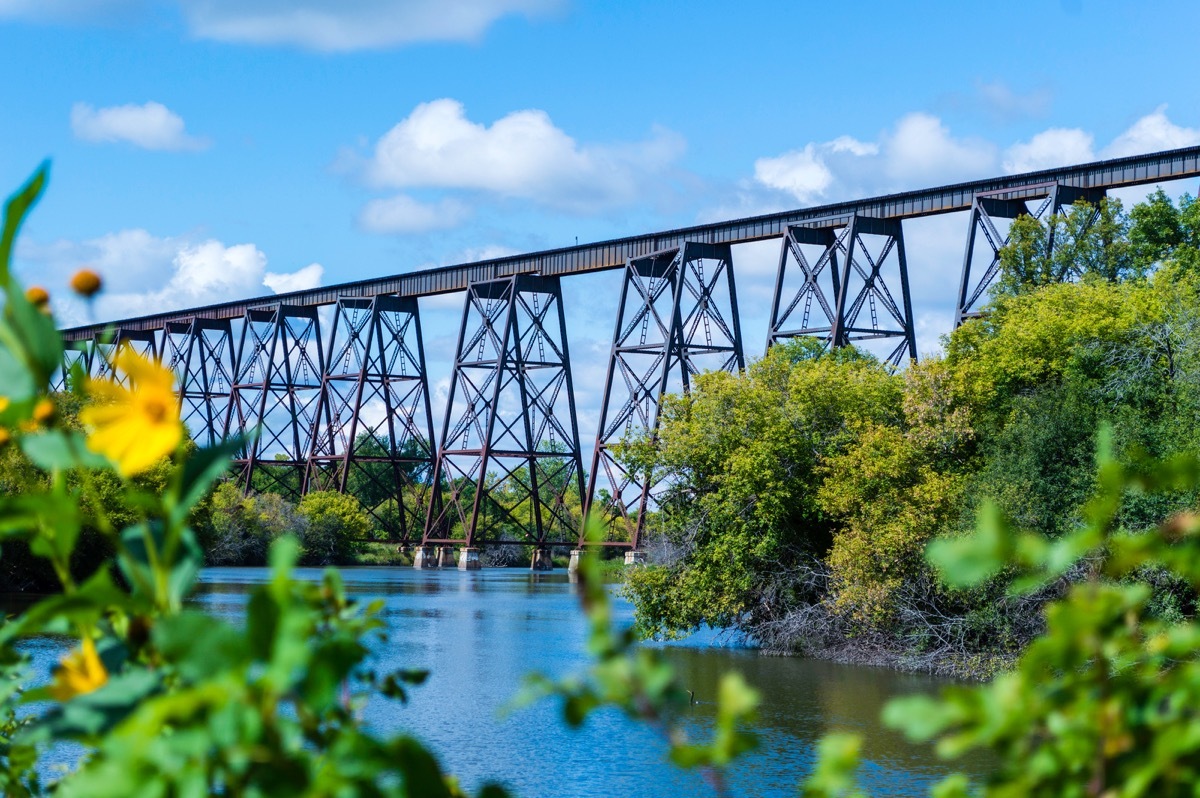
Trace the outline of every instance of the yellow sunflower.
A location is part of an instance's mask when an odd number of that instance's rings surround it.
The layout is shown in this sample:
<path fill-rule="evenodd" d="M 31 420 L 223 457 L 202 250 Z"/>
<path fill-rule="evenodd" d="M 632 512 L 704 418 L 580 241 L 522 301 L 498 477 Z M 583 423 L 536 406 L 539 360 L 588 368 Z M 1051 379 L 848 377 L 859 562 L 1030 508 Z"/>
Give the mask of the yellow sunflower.
<path fill-rule="evenodd" d="M 53 696 L 60 701 L 66 701 L 76 696 L 90 693 L 98 689 L 108 681 L 108 674 L 99 656 L 93 640 L 85 637 L 80 647 L 63 658 L 54 673 L 53 683 L 50 689 Z"/>
<path fill-rule="evenodd" d="M 173 389 L 174 375 L 170 370 L 142 356 L 128 347 L 120 347 L 113 361 L 114 372 L 126 375 L 128 387 L 120 385 L 114 380 L 89 380 L 86 388 L 93 402 L 80 413 L 80 420 L 91 429 L 87 442 L 88 448 L 113 460 L 122 475 L 129 476 L 142 472 L 176 449 L 183 435 L 178 402 Z"/>

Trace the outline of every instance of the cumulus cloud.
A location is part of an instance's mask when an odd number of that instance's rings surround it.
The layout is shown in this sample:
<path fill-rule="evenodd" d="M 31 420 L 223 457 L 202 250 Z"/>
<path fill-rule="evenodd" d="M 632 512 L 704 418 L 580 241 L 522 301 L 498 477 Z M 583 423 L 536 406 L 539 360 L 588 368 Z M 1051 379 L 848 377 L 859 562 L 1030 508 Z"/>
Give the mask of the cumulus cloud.
<path fill-rule="evenodd" d="M 47 286 L 55 299 L 55 309 L 64 323 L 73 324 L 91 320 L 81 305 L 72 299 L 65 286 L 71 274 L 84 265 L 97 270 L 105 279 L 105 291 L 97 298 L 96 313 L 100 321 L 260 296 L 268 289 L 280 292 L 319 286 L 324 269 L 316 263 L 292 273 L 266 272 L 267 256 L 252 243 L 227 245 L 215 239 L 201 239 L 191 236 L 159 237 L 137 228 L 82 241 L 63 240 L 44 245 L 24 239 L 18 249 L 19 270 Z"/>
<path fill-rule="evenodd" d="M 1154 112 L 1139 119 L 1129 128 L 1117 137 L 1101 153 L 1106 159 L 1190 146 L 1200 143 L 1200 129 L 1181 127 L 1171 122 L 1166 115 L 1166 105 L 1161 105 Z"/>
<path fill-rule="evenodd" d="M 506 198 L 524 199 L 569 212 L 592 213 L 645 199 L 643 189 L 660 177 L 682 153 L 685 145 L 679 135 L 657 128 L 646 141 L 611 145 L 582 145 L 553 124 L 549 116 L 539 109 L 512 112 L 489 126 L 469 120 L 461 103 L 452 99 L 440 99 L 417 106 L 412 113 L 379 139 L 365 168 L 366 178 L 376 186 L 392 188 L 432 188 L 483 192 Z"/>
<path fill-rule="evenodd" d="M 845 135 L 827 142 L 806 144 L 803 148 L 774 157 L 760 158 L 754 164 L 755 181 L 760 185 L 787 193 L 803 204 L 833 201 L 859 193 L 900 190 L 924 183 L 954 180 L 985 175 L 994 168 L 996 149 L 991 143 L 977 139 L 956 139 L 937 117 L 924 113 L 911 113 L 900 119 L 893 128 L 883 133 L 877 142 L 865 142 Z"/>
<path fill-rule="evenodd" d="M 1085 163 L 1096 159 L 1093 149 L 1094 137 L 1079 128 L 1052 128 L 1035 135 L 1027 142 L 1019 142 L 1006 150 L 1003 165 L 1004 171 L 1008 173 L 1018 173 L 1034 171 L 1074 164 Z"/>
<path fill-rule="evenodd" d="M 195 151 L 205 149 L 210 145 L 209 140 L 188 135 L 183 119 L 160 103 L 148 102 L 142 105 L 129 104 L 98 109 L 86 103 L 76 103 L 72 108 L 70 117 L 73 134 L 80 140 L 96 143 L 125 142 L 144 149 L 170 151 Z"/>
<path fill-rule="evenodd" d="M 160 4 L 174 7 L 195 37 L 219 41 L 256 45 L 282 45 L 326 52 L 377 49 L 430 41 L 477 41 L 491 25 L 505 17 L 516 15 L 534 17 L 550 13 L 563 5 L 563 0 L 341 0 L 174 0 L 164 3 L 157 0 L 0 0 L 0 18 L 72 23 L 136 21 L 150 17 Z"/>
<path fill-rule="evenodd" d="M 263 277 L 262 283 L 276 294 L 307 290 L 318 287 L 321 283 L 325 269 L 320 263 L 313 263 L 291 273 L 282 273 L 266 272 Z"/>
<path fill-rule="evenodd" d="M 392 197 L 372 200 L 365 205 L 359 216 L 359 225 L 367 231 L 381 233 L 415 233 L 458 226 L 471 215 L 471 209 L 463 203 L 452 198 L 445 198 L 435 203 L 423 203 L 403 193 Z"/>

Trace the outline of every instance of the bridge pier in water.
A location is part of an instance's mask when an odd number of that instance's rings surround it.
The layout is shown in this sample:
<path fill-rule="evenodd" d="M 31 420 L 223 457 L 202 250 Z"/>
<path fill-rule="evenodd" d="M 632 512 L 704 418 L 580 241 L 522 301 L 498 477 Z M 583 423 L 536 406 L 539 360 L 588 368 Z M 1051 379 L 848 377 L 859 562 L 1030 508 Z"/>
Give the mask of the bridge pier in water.
<path fill-rule="evenodd" d="M 422 545 L 460 546 L 458 568 L 479 568 L 479 545 L 511 542 L 534 547 L 533 565 L 544 561 L 537 552 L 578 537 L 581 517 L 572 506 L 582 494 L 582 467 L 561 287 L 558 277 L 522 275 L 470 283 L 466 293 L 441 440 L 433 470 L 432 490 Z"/>
<path fill-rule="evenodd" d="M 625 467 L 616 453 L 622 439 L 640 430 L 652 436 L 657 431 L 663 395 L 671 391 L 689 391 L 693 376 L 706 370 L 741 371 L 745 366 L 730 245 L 688 242 L 626 262 L 586 496 L 585 517 L 598 518 L 605 527 L 605 539 L 597 544 L 638 550 L 649 512 L 656 510 L 663 485 L 660 477 Z M 591 544 L 580 531 L 579 548 Z"/>

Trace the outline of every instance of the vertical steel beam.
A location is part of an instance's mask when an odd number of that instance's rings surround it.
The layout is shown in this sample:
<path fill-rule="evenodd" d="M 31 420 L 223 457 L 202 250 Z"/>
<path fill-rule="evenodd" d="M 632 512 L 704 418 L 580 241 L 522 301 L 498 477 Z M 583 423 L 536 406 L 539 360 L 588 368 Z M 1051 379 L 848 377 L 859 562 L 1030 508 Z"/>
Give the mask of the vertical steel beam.
<path fill-rule="evenodd" d="M 491 542 L 516 542 L 543 549 L 556 543 L 575 542 L 583 518 L 576 503 L 582 494 L 582 466 L 561 287 L 558 278 L 525 275 L 470 284 L 466 296 L 443 432 L 434 467 L 433 484 L 423 542 L 475 546 Z M 437 503 L 444 491 L 447 500 Z"/>
<path fill-rule="evenodd" d="M 827 223 L 815 222 L 813 227 L 791 227 L 783 238 L 767 347 L 783 340 L 803 336 L 824 340 L 827 346 L 842 347 L 869 340 L 896 338 L 900 341 L 884 358 L 894 367 L 917 357 L 909 278 L 902 223 L 896 219 L 882 219 L 854 214 L 847 219 L 832 219 Z M 888 275 L 898 277 L 900 290 L 899 303 L 887 285 Z M 820 281 L 827 269 L 832 297 L 826 295 Z M 783 296 L 790 294 L 785 306 Z"/>
<path fill-rule="evenodd" d="M 320 394 L 314 415 L 316 423 L 306 466 L 304 491 L 333 490 L 353 493 L 392 541 L 407 543 L 422 536 L 430 491 L 434 441 L 419 311 L 417 299 L 384 295 L 370 298 L 340 297 L 335 308 Z"/>
<path fill-rule="evenodd" d="M 242 331 L 238 360 L 225 425 L 225 436 L 257 430 L 233 461 L 239 468 L 239 480 L 244 490 L 277 492 L 295 500 L 301 496 L 311 437 L 315 426 L 315 410 L 324 372 L 324 357 L 316 306 L 279 305 L 247 310 Z"/>
<path fill-rule="evenodd" d="M 622 450 L 624 441 L 657 434 L 663 395 L 674 390 L 690 391 L 693 376 L 705 370 L 741 371 L 745 365 L 730 246 L 687 242 L 684 246 L 633 259 L 627 262 L 601 406 L 600 422 L 587 484 L 585 510 L 607 527 L 605 544 L 638 548 L 648 514 L 656 508 L 663 481 L 661 475 L 645 473 L 627 462 Z M 580 546 L 588 543 L 581 535 Z"/>
<path fill-rule="evenodd" d="M 1048 224 L 1048 238 L 1046 244 L 1046 256 L 1050 257 L 1054 252 L 1056 228 L 1054 217 L 1062 213 L 1063 209 L 1081 200 L 1098 206 L 1106 195 L 1105 189 L 1082 188 L 1055 183 L 1037 185 L 982 193 L 975 196 L 969 215 L 969 226 L 955 314 L 955 329 L 968 319 L 981 316 L 978 305 L 999 274 L 1000 266 L 1000 252 L 1008 242 L 1007 229 L 1002 233 L 995 221 L 1001 219 L 1012 221 L 1022 216 L 1029 215 Z M 986 248 L 980 254 L 986 261 L 977 279 L 973 278 L 977 248 L 979 243 L 978 233 L 982 233 Z M 1032 197 L 1039 204 L 1031 212 L 1028 199 L 1009 199 L 1015 191 L 1028 198 L 1031 189 L 1042 189 Z M 1099 210 L 1088 224 L 1094 223 Z"/>

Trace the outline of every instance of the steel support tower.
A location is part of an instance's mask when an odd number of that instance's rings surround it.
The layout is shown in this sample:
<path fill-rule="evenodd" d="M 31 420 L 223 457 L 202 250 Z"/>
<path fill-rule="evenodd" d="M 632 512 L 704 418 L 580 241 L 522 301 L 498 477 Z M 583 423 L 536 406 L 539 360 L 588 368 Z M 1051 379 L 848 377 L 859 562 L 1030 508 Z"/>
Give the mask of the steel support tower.
<path fill-rule="evenodd" d="M 486 542 L 517 542 L 543 549 L 554 543 L 575 542 L 581 524 L 582 466 L 561 286 L 558 277 L 525 275 L 473 283 L 467 289 L 441 442 L 434 468 L 433 485 L 423 544 L 458 544 L 471 548 Z M 444 504 L 437 503 L 444 491 Z"/>
<path fill-rule="evenodd" d="M 783 237 L 772 304 L 767 347 L 786 339 L 804 336 L 825 340 L 827 346 L 841 347 L 864 341 L 890 338 L 899 340 L 884 359 L 895 368 L 908 359 L 917 359 L 910 290 L 902 225 L 899 219 L 881 219 L 854 214 L 847 219 L 820 220 L 800 226 L 790 226 Z M 898 282 L 901 296 L 898 302 L 885 279 L 890 276 Z"/>
<path fill-rule="evenodd" d="M 186 321 L 167 323 L 164 333 L 164 348 L 168 367 L 176 373 L 179 387 L 181 418 L 193 440 L 200 446 L 211 447 L 223 442 L 232 388 L 236 371 L 234 337 L 230 320 L 193 318 Z"/>
<path fill-rule="evenodd" d="M 961 279 L 956 304 L 955 329 L 968 319 L 981 316 L 977 306 L 998 275 L 1001 266 L 1000 251 L 1008 243 L 1008 231 L 1001 232 L 995 221 L 1005 219 L 1009 223 L 1021 216 L 1029 215 L 1048 224 L 1047 258 L 1053 253 L 1055 232 L 1054 217 L 1062 213 L 1064 208 L 1082 200 L 1096 207 L 1089 224 L 1094 223 L 1099 213 L 1099 204 L 1107 194 L 1105 188 L 1082 188 L 1054 182 L 1023 187 L 1018 198 L 1013 198 L 1014 190 L 985 191 L 975 195 L 970 210 L 969 227 Z M 981 264 L 986 264 L 980 273 L 973 275 L 977 256 Z M 1038 204 L 1030 210 L 1030 191 L 1037 192 L 1031 199 Z"/>
<path fill-rule="evenodd" d="M 352 493 L 392 540 L 406 544 L 422 536 L 429 497 L 435 446 L 419 310 L 417 299 L 384 295 L 375 297 L 341 297 L 336 304 L 320 391 L 315 411 L 315 428 L 308 457 L 303 491 L 333 490 Z"/>
<path fill-rule="evenodd" d="M 652 440 L 657 432 L 663 396 L 670 391 L 689 391 L 695 375 L 708 370 L 739 371 L 745 367 L 730 246 L 688 242 L 681 246 L 627 261 L 586 495 L 587 514 L 606 526 L 604 544 L 638 549 L 649 511 L 655 508 L 663 475 L 645 472 L 630 463 L 623 450 L 623 443 L 647 436 Z M 581 534 L 580 546 L 588 543 Z"/>
<path fill-rule="evenodd" d="M 315 407 L 320 396 L 324 366 L 317 307 L 279 304 L 272 307 L 247 309 L 242 330 L 234 382 L 231 388 L 224 437 L 255 432 L 234 460 L 242 490 L 275 492 L 296 501 L 302 493 L 304 474 L 315 421 Z"/>

